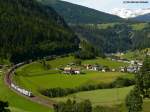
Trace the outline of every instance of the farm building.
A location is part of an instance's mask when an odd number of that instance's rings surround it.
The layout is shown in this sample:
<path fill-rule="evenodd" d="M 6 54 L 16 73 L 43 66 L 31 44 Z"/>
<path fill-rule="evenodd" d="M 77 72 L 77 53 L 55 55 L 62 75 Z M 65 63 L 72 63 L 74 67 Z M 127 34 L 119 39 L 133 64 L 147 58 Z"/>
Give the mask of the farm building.
<path fill-rule="evenodd" d="M 99 65 L 95 64 L 95 65 L 86 64 L 88 65 L 85 65 L 86 69 L 89 70 L 98 71 L 102 70 L 103 67 Z"/>
<path fill-rule="evenodd" d="M 98 71 L 102 70 L 102 67 L 98 65 L 93 65 L 91 69 L 91 70 L 96 71 Z"/>
<path fill-rule="evenodd" d="M 126 72 L 126 67 L 120 67 L 120 72 Z"/>
<path fill-rule="evenodd" d="M 107 66 L 105 66 L 102 68 L 103 72 L 105 71 L 106 72 L 111 71 L 109 67 Z"/>
<path fill-rule="evenodd" d="M 112 72 L 115 72 L 117 70 L 115 69 L 111 69 Z"/>
<path fill-rule="evenodd" d="M 64 69 L 64 73 L 67 74 L 72 74 L 72 68 L 70 67 L 65 67 Z"/>
<path fill-rule="evenodd" d="M 131 64 L 127 67 L 121 67 L 120 70 L 122 72 L 137 73 L 139 71 L 142 66 L 142 63 L 138 63 L 134 64 L 133 63 Z"/>
<path fill-rule="evenodd" d="M 65 66 L 64 71 L 63 73 L 68 74 L 80 74 L 81 73 L 80 69 L 76 68 L 68 67 L 66 67 Z"/>
<path fill-rule="evenodd" d="M 92 69 L 92 65 L 88 64 L 83 66 L 86 67 L 87 71 L 88 70 Z"/>

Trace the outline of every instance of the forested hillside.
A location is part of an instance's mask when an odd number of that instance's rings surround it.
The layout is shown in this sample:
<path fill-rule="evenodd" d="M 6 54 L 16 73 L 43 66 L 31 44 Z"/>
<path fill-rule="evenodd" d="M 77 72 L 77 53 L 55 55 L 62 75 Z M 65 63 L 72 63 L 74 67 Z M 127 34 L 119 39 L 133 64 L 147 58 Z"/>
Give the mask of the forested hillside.
<path fill-rule="evenodd" d="M 125 51 L 131 49 L 129 50 L 141 49 L 150 47 L 150 24 L 146 24 L 145 26 L 147 27 L 144 27 L 138 30 L 134 30 L 135 25 L 137 29 L 138 26 L 139 28 L 141 24 L 138 24 L 134 25 L 123 23 L 118 23 L 114 24 L 101 24 L 93 25 L 89 24 L 85 25 L 72 25 L 72 29 L 78 34 L 80 38 L 84 39 L 91 43 L 96 48 L 100 51 L 103 51 L 104 53 L 121 52 Z"/>
<path fill-rule="evenodd" d="M 124 20 L 117 16 L 116 16 L 102 12 L 92 9 L 82 6 L 81 6 L 67 2 L 58 0 L 37 0 L 39 1 L 46 5 L 52 6 L 66 21 L 68 23 L 78 24 L 80 23 L 85 24 L 90 23 L 94 24 L 106 22 L 111 22 L 124 21 Z"/>
<path fill-rule="evenodd" d="M 142 21 L 150 22 L 150 13 L 148 14 L 143 15 L 133 18 L 133 20 Z"/>
<path fill-rule="evenodd" d="M 72 31 L 66 24 L 62 18 L 51 8 L 40 4 L 37 1 L 33 0 L 0 0 L 0 57 L 2 58 L 9 59 L 13 62 L 18 62 L 34 58 L 41 57 L 48 55 L 55 54 L 59 54 L 71 52 L 77 49 L 78 49 L 78 44 L 79 40 L 77 37 Z"/>

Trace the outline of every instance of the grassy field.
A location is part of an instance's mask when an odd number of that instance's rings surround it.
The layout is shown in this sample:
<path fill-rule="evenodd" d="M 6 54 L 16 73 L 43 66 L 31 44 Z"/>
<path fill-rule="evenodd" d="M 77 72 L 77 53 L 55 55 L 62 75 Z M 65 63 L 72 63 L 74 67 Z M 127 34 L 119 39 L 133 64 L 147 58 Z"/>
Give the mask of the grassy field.
<path fill-rule="evenodd" d="M 38 104 L 32 102 L 22 97 L 17 95 L 17 94 L 12 92 L 9 88 L 7 88 L 3 81 L 3 77 L 1 73 L 0 74 L 0 100 L 4 101 L 8 101 L 10 105 L 11 112 L 52 112 L 52 109 L 48 108 Z"/>
<path fill-rule="evenodd" d="M 145 53 L 146 52 L 148 51 L 150 54 L 150 48 L 146 48 L 148 49 L 138 50 L 132 51 L 128 51 L 128 52 L 121 56 L 118 57 L 120 57 L 131 60 L 138 59 L 139 60 L 143 60 L 145 57 L 146 56 Z"/>
<path fill-rule="evenodd" d="M 102 58 L 98 57 L 96 59 L 86 60 L 81 60 L 82 64 L 101 64 L 99 65 L 107 66 L 111 68 L 119 68 L 117 67 L 128 65 L 126 63 L 113 61 L 106 58 Z M 50 67 L 54 68 L 66 65 L 67 64 L 71 63 L 75 61 L 75 58 L 72 56 L 68 56 L 70 57 L 58 58 L 47 62 L 52 66 Z"/>
<path fill-rule="evenodd" d="M 17 69 L 14 79 L 17 84 L 27 89 L 32 91 L 35 94 L 40 95 L 39 91 L 37 90 L 43 89 L 60 87 L 63 88 L 73 88 L 88 84 L 108 83 L 109 83 L 116 79 L 118 77 L 124 77 L 133 78 L 134 76 L 133 74 L 114 72 L 107 72 L 105 73 L 93 71 L 88 71 L 84 70 L 85 74 L 81 75 L 66 75 L 61 73 L 57 70 L 54 69 L 63 66 L 65 66 L 70 63 L 74 62 L 75 59 L 71 56 L 70 57 L 58 58 L 50 61 L 46 61 L 51 65 L 51 70 L 45 70 L 45 68 L 39 62 L 35 62 L 24 66 Z M 114 105 L 123 102 L 126 95 L 130 90 L 133 87 L 130 87 L 126 88 L 114 89 L 94 90 L 96 91 L 81 92 L 67 96 L 67 97 L 52 99 L 58 101 L 63 101 L 69 98 L 74 98 L 78 101 L 80 101 L 87 98 L 91 100 L 93 105 Z M 97 63 L 105 66 L 109 66 L 111 68 L 117 68 L 126 64 L 124 63 L 111 61 L 111 60 L 99 58 L 95 58 L 97 59 L 87 60 L 82 60 L 82 64 L 95 64 Z"/>
<path fill-rule="evenodd" d="M 109 83 L 116 79 L 118 77 L 135 77 L 133 76 L 135 75 L 126 73 L 112 72 L 106 72 L 106 73 L 91 71 L 85 71 L 85 74 L 81 75 L 68 75 L 62 74 L 55 70 L 49 70 L 45 71 L 41 68 L 38 68 L 36 72 L 34 69 L 34 72 L 28 68 L 28 66 L 24 67 L 22 67 L 18 69 L 16 73 L 17 73 L 14 78 L 15 82 L 16 82 L 20 85 L 32 91 L 37 93 L 39 89 L 56 88 L 56 87 L 67 88 L 72 88 L 81 86 L 87 84 L 92 84 L 105 83 Z"/>
<path fill-rule="evenodd" d="M 60 71 L 54 69 L 61 66 L 65 66 L 75 60 L 72 56 L 69 57 L 59 58 L 46 62 L 50 64 L 52 69 L 50 70 L 45 70 L 42 64 L 38 62 L 35 62 L 24 66 L 17 69 L 16 74 L 14 78 L 15 82 L 19 85 L 29 90 L 32 90 L 35 94 L 39 94 L 38 90 L 43 89 L 60 87 L 63 88 L 73 88 L 81 86 L 87 84 L 94 84 L 105 83 L 109 83 L 116 79 L 118 77 L 134 77 L 134 75 L 133 74 L 114 72 L 107 72 L 105 73 L 93 71 L 84 71 L 85 74 L 79 75 L 72 75 L 74 76 L 62 74 Z M 106 59 L 98 58 L 96 59 L 90 60 L 86 60 L 82 61 L 82 64 L 93 64 L 97 63 L 108 66 L 114 68 L 124 65 L 124 63 L 116 62 Z"/>
<path fill-rule="evenodd" d="M 10 65 L 10 64 L 9 60 L 0 58 L 0 64 Z"/>
<path fill-rule="evenodd" d="M 119 88 L 107 89 L 97 90 L 85 92 L 81 92 L 66 96 L 67 97 L 57 98 L 53 98 L 53 100 L 60 101 L 64 101 L 68 99 L 68 98 L 71 99 L 76 99 L 77 101 L 81 101 L 87 99 L 89 99 L 92 103 L 94 105 L 113 105 L 117 104 L 124 103 L 125 98 L 126 96 L 132 88 L 132 85 L 131 87 Z"/>
<path fill-rule="evenodd" d="M 120 106 L 116 108 L 118 108 L 122 111 L 120 112 L 127 112 L 127 109 L 125 105 L 125 101 L 126 95 L 130 92 L 133 87 L 131 86 L 132 87 L 118 88 L 109 89 L 97 90 L 85 92 L 81 92 L 66 96 L 67 97 L 55 98 L 51 99 L 59 102 L 62 101 L 67 101 L 65 100 L 70 99 L 75 100 L 80 102 L 80 101 L 88 99 L 92 102 L 93 106 L 98 106 L 96 105 L 105 106 L 115 107 L 115 105 L 120 105 Z M 150 100 L 144 100 L 143 107 L 143 112 L 150 112 Z"/>
<path fill-rule="evenodd" d="M 111 82 L 117 78 L 118 77 L 124 77 L 133 78 L 134 76 L 133 74 L 114 72 L 106 72 L 106 73 L 91 71 L 83 71 L 86 73 L 82 75 L 72 75 L 74 76 L 62 74 L 57 70 L 54 69 L 61 66 L 65 66 L 75 60 L 74 58 L 70 56 L 71 57 L 58 58 L 50 61 L 46 61 L 51 65 L 52 70 L 45 70 L 45 68 L 39 62 L 35 62 L 24 66 L 17 69 L 14 79 L 18 84 L 19 85 L 32 91 L 34 94 L 41 95 L 38 90 L 41 89 L 53 88 L 57 87 L 66 88 L 72 88 L 81 86 L 87 84 L 107 83 Z M 126 96 L 132 88 L 133 87 L 127 87 L 123 88 L 120 88 L 96 90 L 93 91 L 81 92 L 69 95 L 65 97 L 58 98 L 54 98 L 51 100 L 60 101 L 64 101 L 68 99 L 68 98 L 73 99 L 77 99 L 75 100 L 80 101 L 86 99 L 92 100 L 91 101 L 94 106 L 98 105 L 102 105 L 113 106 L 117 104 L 123 104 L 119 107 L 124 111 L 122 112 L 126 112 L 126 109 L 124 105 L 124 100 Z M 88 60 L 82 60 L 82 64 L 93 64 L 97 63 L 103 65 L 108 66 L 112 68 L 117 68 L 125 65 L 124 63 L 116 62 L 107 59 L 97 58 L 98 59 Z M 144 104 L 144 112 L 149 112 L 148 110 L 148 106 L 150 103 L 150 101 L 145 101 Z M 45 98 L 47 97 L 42 97 Z M 11 108 L 14 109 L 16 108 Z"/>
<path fill-rule="evenodd" d="M 138 24 L 134 24 L 130 26 L 135 30 L 141 30 L 147 27 L 149 25 L 146 23 L 136 23 Z"/>
<path fill-rule="evenodd" d="M 145 100 L 144 101 L 143 108 L 143 112 L 150 112 L 150 99 L 148 100 L 149 99 Z"/>
<path fill-rule="evenodd" d="M 147 27 L 148 25 L 148 23 L 138 23 L 134 24 L 129 24 L 130 27 L 134 30 L 141 30 Z M 117 23 L 109 23 L 97 24 L 98 28 L 101 29 L 113 28 L 115 25 L 120 25 L 123 23 L 119 23 L 115 22 Z M 91 26 L 93 26 L 92 24 Z"/>
<path fill-rule="evenodd" d="M 57 58 L 53 60 L 47 62 L 51 65 L 52 68 L 60 67 L 61 66 L 65 66 L 67 64 L 71 63 L 75 61 L 75 58 L 72 56 L 67 56 L 69 57 Z"/>
<path fill-rule="evenodd" d="M 107 59 L 103 59 L 98 57 L 98 58 L 90 60 L 85 60 L 84 59 L 83 64 L 95 64 L 96 63 L 101 65 L 110 67 L 111 68 L 119 68 L 121 66 L 125 66 L 129 64 L 121 62 L 112 61 L 106 58 Z"/>
<path fill-rule="evenodd" d="M 120 24 L 116 22 L 117 23 L 108 23 L 98 24 L 98 28 L 101 29 L 105 29 L 115 27 L 113 26 Z"/>

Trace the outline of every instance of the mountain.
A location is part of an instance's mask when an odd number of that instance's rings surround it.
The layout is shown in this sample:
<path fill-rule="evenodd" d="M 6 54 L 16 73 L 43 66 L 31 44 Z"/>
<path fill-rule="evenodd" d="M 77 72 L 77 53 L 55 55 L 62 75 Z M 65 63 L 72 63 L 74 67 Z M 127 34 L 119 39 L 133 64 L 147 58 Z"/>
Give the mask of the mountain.
<path fill-rule="evenodd" d="M 65 19 L 67 23 L 76 24 L 89 24 L 109 22 L 116 22 L 124 20 L 120 18 L 120 17 L 109 14 L 102 12 L 92 9 L 82 6 L 74 4 L 67 2 L 56 0 L 37 0 L 39 1 L 43 3 L 43 4 L 50 5 Z"/>
<path fill-rule="evenodd" d="M 78 34 L 78 37 L 82 38 L 82 39 L 87 41 L 91 44 L 100 52 L 105 53 L 109 53 L 124 52 L 128 50 L 132 50 L 148 48 L 150 47 L 150 24 L 145 25 L 145 27 L 141 26 L 141 24 L 135 23 L 137 24 L 133 24 L 129 23 L 130 24 L 124 23 L 108 23 L 104 24 L 100 24 L 94 25 L 90 24 L 86 25 L 82 24 L 78 25 L 71 25 L 72 29 Z M 134 28 L 137 27 L 138 29 L 138 30 Z M 141 28 L 142 27 L 144 28 Z"/>
<path fill-rule="evenodd" d="M 149 14 L 145 14 L 145 15 L 138 16 L 132 19 L 134 20 L 147 22 L 150 22 L 150 12 Z"/>
<path fill-rule="evenodd" d="M 73 30 L 76 31 L 79 37 L 84 39 L 91 43 L 99 52 L 108 53 L 113 53 L 127 51 L 125 50 L 131 49 L 131 40 L 129 35 L 130 35 L 131 30 L 127 25 L 123 24 L 116 24 L 112 26 L 107 24 L 104 29 L 103 27 L 100 23 L 99 25 L 72 25 Z"/>
<path fill-rule="evenodd" d="M 150 8 L 142 9 L 121 9 L 115 8 L 117 9 L 113 9 L 110 13 L 114 15 L 116 15 L 123 18 L 132 18 L 146 14 L 150 13 Z"/>
<path fill-rule="evenodd" d="M 0 58 L 10 59 L 12 62 L 17 63 L 26 60 L 43 57 L 44 56 L 56 54 L 61 54 L 75 51 L 78 47 L 79 40 L 72 30 L 68 27 L 64 21 L 53 9 L 53 8 L 40 4 L 37 1 L 33 0 L 0 0 L 0 53 Z"/>

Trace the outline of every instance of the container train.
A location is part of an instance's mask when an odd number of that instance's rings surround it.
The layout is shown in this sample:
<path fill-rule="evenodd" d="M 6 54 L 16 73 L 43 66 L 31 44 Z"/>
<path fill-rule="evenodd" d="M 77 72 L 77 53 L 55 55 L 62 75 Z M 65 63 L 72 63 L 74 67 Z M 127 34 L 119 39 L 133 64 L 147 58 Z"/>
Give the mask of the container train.
<path fill-rule="evenodd" d="M 33 96 L 32 92 L 26 90 L 21 88 L 20 87 L 15 85 L 16 84 L 11 83 L 11 88 L 12 88 L 22 94 L 29 97 L 33 97 Z"/>
<path fill-rule="evenodd" d="M 29 97 L 33 97 L 33 96 L 32 92 L 26 90 L 21 88 L 13 83 L 12 84 L 11 75 L 13 74 L 16 68 L 17 69 L 19 67 L 20 67 L 30 62 L 21 62 L 23 63 L 19 63 L 15 65 L 12 67 L 11 68 L 8 72 L 7 75 L 7 82 L 10 86 L 12 88 L 18 92 L 24 95 Z"/>

